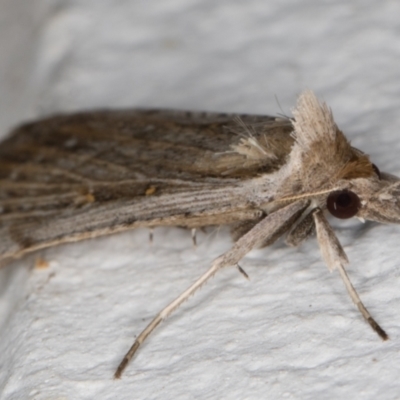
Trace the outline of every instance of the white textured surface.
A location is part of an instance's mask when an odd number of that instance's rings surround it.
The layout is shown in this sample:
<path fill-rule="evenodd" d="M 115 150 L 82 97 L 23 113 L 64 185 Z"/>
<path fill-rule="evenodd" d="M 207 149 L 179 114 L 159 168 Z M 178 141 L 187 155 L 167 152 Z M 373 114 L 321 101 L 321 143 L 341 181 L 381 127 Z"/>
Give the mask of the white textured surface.
<path fill-rule="evenodd" d="M 336 222 L 336 231 L 351 260 L 350 276 L 367 306 L 392 339 L 383 344 L 361 318 L 344 289 L 337 273 L 330 274 L 321 261 L 315 240 L 295 250 L 281 245 L 253 252 L 241 263 L 252 279 L 248 282 L 234 268 L 223 271 L 152 334 L 120 381 L 111 379 L 115 368 L 134 338 L 156 313 L 210 265 L 210 261 L 230 246 L 229 234 L 225 231 L 198 235 L 199 249 L 193 250 L 189 233 L 178 229 L 156 229 L 154 246 L 150 247 L 146 230 L 59 247 L 40 253 L 51 265 L 45 270 L 30 270 L 35 257 L 27 257 L 0 271 L 1 340 L 0 345 L 0 399 L 311 399 L 398 399 L 400 391 L 400 300 L 399 243 L 400 227 Z M 369 153 L 380 169 L 399 174 L 400 82 L 399 2 L 387 1 L 279 1 L 154 0 L 150 1 L 73 0 L 4 0 L 0 2 L 0 125 L 2 135 L 16 122 L 58 111 L 77 110 L 81 108 L 151 106 L 276 114 L 281 112 L 274 95 L 287 114 L 301 89 L 312 88 L 332 106 L 337 121 L 356 146 Z"/>

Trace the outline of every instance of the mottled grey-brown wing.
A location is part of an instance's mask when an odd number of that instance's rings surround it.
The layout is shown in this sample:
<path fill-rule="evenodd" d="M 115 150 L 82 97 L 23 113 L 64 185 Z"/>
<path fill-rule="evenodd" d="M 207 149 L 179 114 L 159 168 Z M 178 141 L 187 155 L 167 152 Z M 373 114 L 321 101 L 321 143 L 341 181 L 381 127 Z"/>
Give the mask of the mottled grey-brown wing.
<path fill-rule="evenodd" d="M 252 212 L 238 189 L 242 181 L 277 168 L 281 165 L 290 148 L 290 121 L 265 116 L 231 115 L 223 114 L 141 110 L 91 112 L 53 117 L 18 127 L 0 146 L 0 259 L 19 255 L 25 252 L 59 243 L 91 237 L 140 226 L 177 225 L 188 226 L 200 226 L 229 223 L 249 218 Z M 233 150 L 233 146 L 250 135 L 255 137 L 266 149 L 271 144 L 276 155 L 273 159 L 266 157 L 250 157 Z"/>

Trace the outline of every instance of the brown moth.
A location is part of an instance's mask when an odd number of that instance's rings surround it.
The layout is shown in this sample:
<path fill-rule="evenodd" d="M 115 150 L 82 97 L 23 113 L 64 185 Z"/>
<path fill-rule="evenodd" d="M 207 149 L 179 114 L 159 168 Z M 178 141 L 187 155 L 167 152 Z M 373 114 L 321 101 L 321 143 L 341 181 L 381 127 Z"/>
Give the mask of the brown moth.
<path fill-rule="evenodd" d="M 119 377 L 139 347 L 156 326 L 170 314 L 221 268 L 235 266 L 253 248 L 269 245 L 285 234 L 287 244 L 297 246 L 316 232 L 323 259 L 331 271 L 337 268 L 352 299 L 366 320 L 384 341 L 389 337 L 369 314 L 351 283 L 345 270 L 348 258 L 324 215 L 326 210 L 339 219 L 355 217 L 381 222 L 400 222 L 400 180 L 392 175 L 380 172 L 363 152 L 353 147 L 336 125 L 330 110 L 324 103 L 320 103 L 312 92 L 306 91 L 300 96 L 292 118 L 149 110 L 100 111 L 53 117 L 21 126 L 0 144 L 0 260 L 4 263 L 30 252 L 63 243 L 77 241 L 140 227 L 179 226 L 193 229 L 213 225 L 230 225 L 235 243 L 232 248 L 214 261 L 210 269 L 157 315 L 139 335 L 115 372 L 115 378 Z"/>

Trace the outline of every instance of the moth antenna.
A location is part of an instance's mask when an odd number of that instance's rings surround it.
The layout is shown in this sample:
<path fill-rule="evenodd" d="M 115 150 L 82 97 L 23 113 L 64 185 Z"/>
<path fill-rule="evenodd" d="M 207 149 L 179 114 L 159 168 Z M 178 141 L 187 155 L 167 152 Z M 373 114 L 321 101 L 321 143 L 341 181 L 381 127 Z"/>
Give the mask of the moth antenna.
<path fill-rule="evenodd" d="M 248 280 L 250 280 L 249 276 L 243 268 L 238 264 L 237 263 L 237 267 L 240 273 Z"/>
<path fill-rule="evenodd" d="M 192 228 L 194 229 L 191 229 L 191 232 L 192 242 L 195 249 L 197 246 L 196 232 L 197 232 L 196 228 Z"/>
<path fill-rule="evenodd" d="M 283 202 L 294 201 L 311 197 L 319 196 L 320 195 L 330 193 L 336 190 L 340 190 L 339 189 L 334 187 L 325 190 L 312 192 L 300 194 L 300 195 L 284 197 L 276 200 L 278 202 Z"/>
<path fill-rule="evenodd" d="M 339 270 L 340 275 L 351 298 L 364 318 L 372 328 L 383 340 L 387 340 L 389 338 L 387 334 L 373 318 L 362 302 L 356 290 L 352 284 L 344 267 L 344 265 L 348 263 L 347 257 L 341 245 L 323 214 L 321 209 L 317 209 L 313 214 L 317 232 L 317 236 L 323 258 L 331 271 L 336 268 Z"/>
<path fill-rule="evenodd" d="M 202 275 L 187 289 L 161 311 L 155 317 L 138 336 L 133 344 L 120 363 L 114 375 L 114 379 L 119 379 L 129 362 L 133 357 L 140 346 L 156 327 L 212 277 L 216 274 L 217 271 L 225 267 L 235 265 L 252 249 L 264 241 L 274 236 L 290 218 L 304 208 L 306 202 L 302 201 L 298 201 L 290 204 L 268 215 L 237 241 L 232 248 L 219 257 L 213 262 L 211 267 Z"/>

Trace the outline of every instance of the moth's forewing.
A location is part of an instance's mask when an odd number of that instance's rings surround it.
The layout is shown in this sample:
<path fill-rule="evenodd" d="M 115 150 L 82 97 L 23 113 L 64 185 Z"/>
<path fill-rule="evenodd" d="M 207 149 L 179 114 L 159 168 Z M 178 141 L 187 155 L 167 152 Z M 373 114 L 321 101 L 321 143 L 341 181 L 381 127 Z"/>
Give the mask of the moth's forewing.
<path fill-rule="evenodd" d="M 260 211 L 248 198 L 243 182 L 277 169 L 284 163 L 293 141 L 290 135 L 292 128 L 290 121 L 269 117 L 240 115 L 240 120 L 245 128 L 241 128 L 236 116 L 224 114 L 136 110 L 130 111 L 105 111 L 53 117 L 21 126 L 0 144 L 0 259 L 18 256 L 26 252 L 60 243 L 88 238 L 132 228 L 148 226 L 175 225 L 192 227 L 227 224 L 260 218 Z M 255 150 L 245 142 L 252 136 L 262 145 Z"/>

